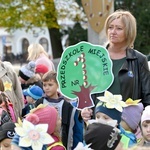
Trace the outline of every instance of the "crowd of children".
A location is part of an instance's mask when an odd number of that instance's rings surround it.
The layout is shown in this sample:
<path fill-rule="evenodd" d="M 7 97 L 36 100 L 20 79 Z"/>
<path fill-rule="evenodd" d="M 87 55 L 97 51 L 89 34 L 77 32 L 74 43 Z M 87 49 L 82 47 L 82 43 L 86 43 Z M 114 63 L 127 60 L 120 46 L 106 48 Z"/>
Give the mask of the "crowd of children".
<path fill-rule="evenodd" d="M 57 74 L 51 61 L 48 63 L 47 55 L 43 49 L 40 44 L 34 44 L 29 47 L 28 53 L 30 53 L 28 59 L 29 63 L 21 67 L 18 74 L 18 78 L 15 74 L 11 84 L 2 79 L 0 79 L 0 149 L 3 150 L 73 150 L 125 150 L 142 150 L 150 148 L 150 107 L 149 105 L 144 108 L 141 100 L 133 100 L 130 98 L 124 101 L 122 95 L 114 95 L 110 92 L 106 90 L 103 96 L 96 97 L 98 102 L 94 109 L 86 108 L 79 110 L 76 108 L 77 104 L 67 98 L 64 97 L 59 90 L 59 85 L 56 78 Z M 10 93 L 11 92 L 18 98 L 13 98 Z M 35 48 L 37 49 L 36 54 L 33 54 Z M 91 115 L 93 115 L 93 119 L 91 119 Z M 86 115 L 86 119 L 82 117 Z M 11 88 L 13 86 L 13 91 Z"/>

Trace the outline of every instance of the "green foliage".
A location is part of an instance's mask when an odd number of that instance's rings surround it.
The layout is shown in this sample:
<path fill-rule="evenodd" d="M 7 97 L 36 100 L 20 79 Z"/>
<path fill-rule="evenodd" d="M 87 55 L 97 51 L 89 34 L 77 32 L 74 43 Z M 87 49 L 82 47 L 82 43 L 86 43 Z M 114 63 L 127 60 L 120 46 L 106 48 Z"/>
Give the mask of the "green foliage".
<path fill-rule="evenodd" d="M 73 45 L 78 43 L 79 42 L 83 41 L 87 41 L 87 30 L 82 28 L 81 24 L 80 23 L 76 23 L 73 28 L 69 28 L 67 32 L 69 35 L 69 39 L 68 37 L 69 43 L 69 45 Z"/>
<path fill-rule="evenodd" d="M 30 29 L 34 26 L 41 27 L 46 26 L 49 28 L 59 28 L 59 26 L 57 23 L 57 15 L 55 10 L 54 1 L 52 0 L 42 0 L 44 1 L 38 0 L 17 0 L 13 1 L 7 0 L 1 0 L 0 3 L 0 26 L 8 28 L 8 30 L 12 29 L 16 29 L 20 28 L 25 27 L 28 29 Z"/>
<path fill-rule="evenodd" d="M 116 0 L 115 3 L 115 10 L 120 8 L 128 10 L 132 12 L 132 13 L 135 17 L 137 21 L 137 36 L 135 42 L 135 49 L 136 49 L 145 54 L 147 54 L 146 55 L 150 53 L 150 39 L 149 41 L 150 35 L 150 18 L 149 20 L 150 12 L 150 0 Z"/>

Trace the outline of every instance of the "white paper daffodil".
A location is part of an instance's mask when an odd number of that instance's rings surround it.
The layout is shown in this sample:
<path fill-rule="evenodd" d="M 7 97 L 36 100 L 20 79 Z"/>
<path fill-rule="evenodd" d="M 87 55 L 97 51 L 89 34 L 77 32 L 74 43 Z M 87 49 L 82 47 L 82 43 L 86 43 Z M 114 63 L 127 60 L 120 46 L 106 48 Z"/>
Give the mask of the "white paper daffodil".
<path fill-rule="evenodd" d="M 43 145 L 48 144 L 50 144 L 54 142 L 54 139 L 47 133 L 48 125 L 49 124 L 42 124 L 34 125 L 30 122 L 26 120 L 24 120 L 22 126 L 23 127 L 19 126 L 15 127 L 15 129 L 16 133 L 20 136 L 19 141 L 19 146 L 25 147 L 29 147 L 31 146 L 33 150 L 41 150 L 43 146 Z"/>
<path fill-rule="evenodd" d="M 106 107 L 112 109 L 114 108 L 121 112 L 123 111 L 123 108 L 121 107 L 126 107 L 127 106 L 125 102 L 123 101 L 122 100 L 122 96 L 120 95 L 114 95 L 110 92 L 109 91 L 105 91 L 104 96 L 97 97 L 99 100 L 106 103 Z"/>

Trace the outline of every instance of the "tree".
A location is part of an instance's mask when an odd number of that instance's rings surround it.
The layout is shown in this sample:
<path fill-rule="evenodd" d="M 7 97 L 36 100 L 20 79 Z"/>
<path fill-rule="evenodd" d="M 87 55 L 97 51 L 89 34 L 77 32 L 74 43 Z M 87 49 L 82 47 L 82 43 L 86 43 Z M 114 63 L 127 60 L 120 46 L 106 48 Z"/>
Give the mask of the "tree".
<path fill-rule="evenodd" d="M 63 50 L 62 51 L 61 39 L 60 41 L 59 29 L 60 27 L 57 22 L 57 14 L 53 0 L 42 0 L 44 1 L 38 0 L 13 0 L 15 1 L 7 0 L 1 0 L 0 3 L 0 14 L 1 12 L 0 19 L 0 26 L 2 27 L 6 27 L 9 32 L 13 31 L 16 29 L 25 27 L 28 31 L 28 29 L 32 29 L 34 27 L 48 27 L 50 33 L 50 37 L 52 45 L 53 57 L 55 58 L 60 57 Z"/>
<path fill-rule="evenodd" d="M 131 12 L 135 17 L 137 21 L 137 36 L 135 42 L 135 49 L 136 49 L 147 55 L 148 54 L 150 53 L 150 39 L 149 41 L 150 33 L 150 22 L 149 18 L 150 10 L 150 0 L 120 0 L 116 0 L 115 3 L 115 10 L 118 9 L 125 9 L 131 11 Z"/>
<path fill-rule="evenodd" d="M 74 0 L 45 0 L 13 0 L 15 1 L 7 0 L 1 0 L 0 3 L 0 14 L 1 12 L 0 19 L 0 26 L 2 27 L 6 27 L 8 32 L 9 31 L 13 31 L 16 29 L 25 27 L 28 31 L 28 29 L 32 29 L 34 27 L 48 27 L 50 35 L 50 39 L 52 44 L 53 57 L 55 58 L 60 57 L 62 52 L 62 48 L 59 30 L 65 27 L 61 26 L 62 21 L 65 20 L 65 22 L 70 21 L 74 23 L 86 20 L 86 16 L 83 11 L 83 8 L 78 5 Z"/>

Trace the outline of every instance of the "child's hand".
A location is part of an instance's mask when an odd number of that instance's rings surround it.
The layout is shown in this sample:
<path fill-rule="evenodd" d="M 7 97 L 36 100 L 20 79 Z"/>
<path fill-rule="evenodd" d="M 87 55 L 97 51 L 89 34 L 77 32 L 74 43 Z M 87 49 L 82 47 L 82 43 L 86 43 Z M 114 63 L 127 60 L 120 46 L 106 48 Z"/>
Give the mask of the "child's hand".
<path fill-rule="evenodd" d="M 81 110 L 81 114 L 82 118 L 84 121 L 85 122 L 86 122 L 91 119 L 91 117 L 93 114 L 93 110 L 89 108 L 85 108 Z"/>

